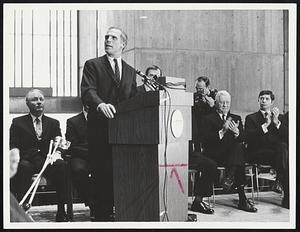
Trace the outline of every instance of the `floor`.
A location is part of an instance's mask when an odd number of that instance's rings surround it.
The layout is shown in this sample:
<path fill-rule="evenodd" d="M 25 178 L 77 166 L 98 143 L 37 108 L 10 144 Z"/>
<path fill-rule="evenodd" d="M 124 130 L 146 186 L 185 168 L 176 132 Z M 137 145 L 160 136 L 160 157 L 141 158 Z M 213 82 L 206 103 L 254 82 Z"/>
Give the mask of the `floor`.
<path fill-rule="evenodd" d="M 188 213 L 192 214 L 196 214 L 197 218 L 197 223 L 204 222 L 274 222 L 289 222 L 289 210 L 281 207 L 280 205 L 281 201 L 281 197 L 280 194 L 271 191 L 269 192 L 263 192 L 261 193 L 259 202 L 256 202 L 256 206 L 258 209 L 258 213 L 250 213 L 242 211 L 237 209 L 238 199 L 237 194 L 228 194 L 216 195 L 216 203 L 214 207 L 215 213 L 212 215 L 207 215 L 190 211 Z M 56 206 L 52 205 L 46 206 L 33 206 L 30 210 L 30 214 L 35 221 L 36 222 L 54 222 L 55 220 Z M 82 204 L 74 204 L 74 222 L 89 222 L 89 209 Z M 191 203 L 193 199 L 189 198 L 189 206 Z M 251 198 L 251 193 L 247 197 Z M 212 205 L 212 199 L 211 202 Z"/>

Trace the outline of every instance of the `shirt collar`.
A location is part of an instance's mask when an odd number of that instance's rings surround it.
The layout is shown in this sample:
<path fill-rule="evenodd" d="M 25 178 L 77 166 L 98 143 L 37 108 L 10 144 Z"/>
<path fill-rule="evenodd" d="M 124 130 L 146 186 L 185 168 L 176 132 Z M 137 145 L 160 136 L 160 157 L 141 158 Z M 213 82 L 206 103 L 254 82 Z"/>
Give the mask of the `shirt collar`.
<path fill-rule="evenodd" d="M 82 111 L 86 120 L 87 120 L 87 112 L 83 110 L 84 111 Z"/>
<path fill-rule="evenodd" d="M 260 111 L 265 118 L 265 113 L 268 112 L 266 113 L 270 114 L 272 113 L 270 111 L 266 111 L 261 110 Z"/>
<path fill-rule="evenodd" d="M 110 57 L 108 54 L 107 57 L 110 63 L 113 64 L 114 64 L 114 59 L 117 59 L 118 65 L 120 65 L 122 59 L 121 56 L 117 58 Z"/>
<path fill-rule="evenodd" d="M 221 113 L 218 112 L 219 115 L 222 120 L 223 120 L 223 117 L 222 117 L 224 114 L 226 119 L 227 118 L 227 114 L 229 113 L 225 114 Z"/>
<path fill-rule="evenodd" d="M 30 113 L 31 117 L 32 117 L 32 121 L 35 122 L 35 119 L 38 118 L 40 121 L 41 123 L 43 114 L 41 116 L 37 117 L 35 116 Z"/>

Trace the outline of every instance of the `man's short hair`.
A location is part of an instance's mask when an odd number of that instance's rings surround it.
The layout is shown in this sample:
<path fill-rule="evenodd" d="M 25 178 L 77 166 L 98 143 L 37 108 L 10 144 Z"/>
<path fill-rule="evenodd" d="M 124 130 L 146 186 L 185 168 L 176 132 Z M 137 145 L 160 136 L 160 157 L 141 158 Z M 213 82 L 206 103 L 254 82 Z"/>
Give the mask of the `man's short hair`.
<path fill-rule="evenodd" d="M 150 70 L 159 70 L 160 72 L 160 76 L 162 76 L 162 71 L 158 66 L 154 65 L 153 65 L 151 66 L 150 66 L 146 69 L 145 74 L 148 75 Z"/>
<path fill-rule="evenodd" d="M 121 38 L 125 45 L 123 49 L 124 50 L 125 49 L 127 45 L 128 37 L 126 33 L 120 28 L 119 27 L 111 26 L 113 27 L 109 27 L 108 30 L 108 31 L 114 29 L 119 30 L 121 33 Z"/>
<path fill-rule="evenodd" d="M 42 90 L 38 89 L 32 89 L 28 91 L 25 97 L 26 102 L 28 102 L 28 98 L 29 94 L 36 91 L 40 92 L 43 96 L 45 96 Z"/>
<path fill-rule="evenodd" d="M 270 90 L 264 90 L 260 91 L 258 98 L 260 98 L 260 96 L 265 95 L 269 95 L 270 96 L 272 101 L 276 100 L 275 99 L 275 96 L 273 92 Z"/>
<path fill-rule="evenodd" d="M 207 88 L 210 84 L 210 81 L 208 77 L 204 76 L 201 76 L 197 78 L 195 84 L 195 88 L 197 84 L 197 83 L 201 81 L 203 81 L 205 84 Z"/>
<path fill-rule="evenodd" d="M 218 91 L 215 97 L 215 101 L 218 102 L 219 102 L 221 96 L 229 96 L 230 99 L 231 97 L 231 95 L 225 90 L 222 90 Z"/>

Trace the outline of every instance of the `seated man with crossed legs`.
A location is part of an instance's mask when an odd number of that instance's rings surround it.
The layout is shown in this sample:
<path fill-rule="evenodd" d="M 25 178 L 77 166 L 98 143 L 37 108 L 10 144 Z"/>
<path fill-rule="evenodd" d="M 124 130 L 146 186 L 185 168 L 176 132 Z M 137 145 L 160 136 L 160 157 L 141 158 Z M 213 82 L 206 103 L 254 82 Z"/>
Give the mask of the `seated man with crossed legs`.
<path fill-rule="evenodd" d="M 238 208 L 248 212 L 256 212 L 257 210 L 251 202 L 246 198 L 244 190 L 245 176 L 245 170 L 244 151 L 242 141 L 243 143 L 244 135 L 242 121 L 240 116 L 230 113 L 231 97 L 227 91 L 223 90 L 216 94 L 215 103 L 216 111 L 204 117 L 203 122 L 203 149 L 204 155 L 213 160 L 219 165 L 226 167 L 227 175 L 222 182 L 222 186 L 225 190 L 229 191 L 233 185 L 237 188 L 239 199 Z"/>

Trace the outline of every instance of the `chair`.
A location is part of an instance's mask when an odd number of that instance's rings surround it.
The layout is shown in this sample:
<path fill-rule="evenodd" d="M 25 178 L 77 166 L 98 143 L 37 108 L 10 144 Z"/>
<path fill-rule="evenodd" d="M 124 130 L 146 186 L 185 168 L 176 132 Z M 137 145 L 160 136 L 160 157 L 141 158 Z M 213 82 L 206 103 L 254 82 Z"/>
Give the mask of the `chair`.
<path fill-rule="evenodd" d="M 247 174 L 246 172 L 246 176 L 249 176 L 251 181 L 251 186 L 247 187 L 246 185 L 245 189 L 250 189 L 252 194 L 252 200 L 254 203 L 254 180 L 253 176 L 254 176 L 252 169 L 253 171 L 253 165 L 251 164 L 245 163 L 245 169 L 250 171 Z M 218 169 L 220 173 L 219 178 L 219 182 L 218 180 L 219 184 L 224 177 L 225 175 L 225 167 L 221 166 L 218 166 L 217 169 Z M 215 206 L 215 191 L 219 190 L 223 190 L 223 188 L 221 187 L 215 187 L 214 183 L 213 185 L 213 206 Z"/>
<path fill-rule="evenodd" d="M 272 168 L 272 166 L 271 165 L 263 164 L 258 164 L 257 163 L 253 164 L 253 166 L 255 168 L 256 186 L 256 199 L 259 200 L 259 194 L 261 189 L 265 187 L 270 187 L 268 186 L 263 186 L 265 185 L 260 186 L 259 181 L 259 179 L 271 181 L 275 181 L 276 179 L 276 174 L 270 174 L 270 172 L 266 173 L 259 172 L 259 170 L 271 170 Z M 284 194 L 282 193 L 281 193 L 282 195 Z"/>

